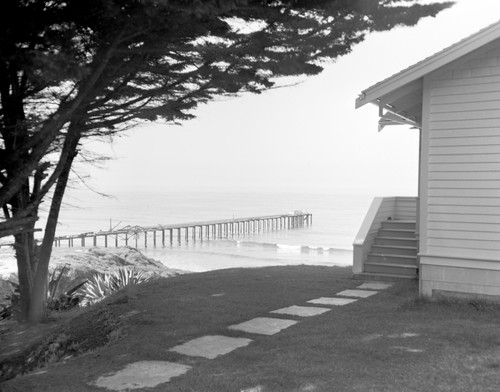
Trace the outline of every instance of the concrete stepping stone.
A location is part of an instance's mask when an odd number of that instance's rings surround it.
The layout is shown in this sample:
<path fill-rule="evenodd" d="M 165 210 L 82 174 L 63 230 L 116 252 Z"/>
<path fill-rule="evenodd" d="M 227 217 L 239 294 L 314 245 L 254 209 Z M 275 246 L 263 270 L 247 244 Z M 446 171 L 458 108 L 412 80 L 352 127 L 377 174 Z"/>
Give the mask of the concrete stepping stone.
<path fill-rule="evenodd" d="M 235 338 L 217 335 L 213 336 L 204 336 L 187 342 L 181 345 L 179 345 L 169 350 L 190 356 L 204 357 L 212 360 L 218 356 L 226 354 L 238 348 L 248 345 L 253 340 L 244 338 Z"/>
<path fill-rule="evenodd" d="M 335 295 L 341 296 L 352 297 L 365 298 L 369 297 L 378 293 L 378 291 L 362 290 L 349 290 L 349 289 L 338 293 Z"/>
<path fill-rule="evenodd" d="M 260 317 L 238 324 L 227 327 L 233 330 L 237 330 L 250 333 L 268 335 L 273 335 L 299 322 L 298 321 L 285 319 L 280 319 L 263 317 Z"/>
<path fill-rule="evenodd" d="M 307 301 L 308 303 L 324 305 L 341 306 L 342 306 L 358 301 L 357 299 L 344 298 L 324 297 L 320 298 Z"/>
<path fill-rule="evenodd" d="M 378 290 L 383 290 L 388 288 L 392 286 L 393 285 L 389 283 L 373 282 L 367 282 L 357 287 L 357 289 L 361 289 Z"/>
<path fill-rule="evenodd" d="M 90 385 L 92 385 L 114 391 L 126 391 L 134 389 L 152 388 L 160 384 L 168 382 L 174 377 L 180 376 L 188 371 L 191 367 L 186 365 L 164 361 L 141 361 L 129 364 L 123 369 L 113 374 L 100 377 Z"/>
<path fill-rule="evenodd" d="M 303 317 L 309 317 L 319 315 L 323 313 L 327 312 L 331 310 L 330 308 L 315 307 L 307 306 L 298 306 L 294 305 L 292 306 L 272 311 L 270 313 L 282 314 L 293 315 Z"/>

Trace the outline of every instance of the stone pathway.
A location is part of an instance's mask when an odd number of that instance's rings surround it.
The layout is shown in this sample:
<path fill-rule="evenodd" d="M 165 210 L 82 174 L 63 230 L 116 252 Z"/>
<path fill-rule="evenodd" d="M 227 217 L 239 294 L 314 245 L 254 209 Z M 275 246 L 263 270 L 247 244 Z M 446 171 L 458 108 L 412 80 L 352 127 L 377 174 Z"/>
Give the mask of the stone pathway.
<path fill-rule="evenodd" d="M 236 325 L 229 326 L 228 329 L 237 330 L 245 332 L 254 334 L 273 335 L 299 322 L 298 321 L 272 318 L 264 317 L 258 317 L 250 320 Z"/>
<path fill-rule="evenodd" d="M 114 391 L 121 391 L 152 387 L 168 382 L 174 377 L 180 376 L 188 372 L 192 367 L 184 364 L 164 361 L 140 361 L 128 365 L 123 369 L 113 374 L 103 375 L 90 384 Z M 334 297 L 322 297 L 307 301 L 307 304 L 322 305 L 322 307 L 314 306 L 293 305 L 269 312 L 275 314 L 302 317 L 313 317 L 331 311 L 333 307 L 347 305 L 376 294 L 392 286 L 390 283 L 366 282 L 354 289 L 350 289 L 334 294 Z M 258 337 L 248 338 L 237 338 L 219 335 L 207 335 L 189 341 L 169 349 L 174 352 L 191 357 L 200 357 L 208 359 L 212 359 L 248 345 Z M 271 336 L 300 322 L 299 320 L 267 317 L 259 317 L 226 327 L 230 330 L 242 332 L 254 335 L 264 335 Z M 397 347 L 399 349 L 406 349 L 406 347 Z"/>
<path fill-rule="evenodd" d="M 186 373 L 191 367 L 186 365 L 164 361 L 142 361 L 128 364 L 124 369 L 112 374 L 99 377 L 92 385 L 116 391 L 123 391 L 133 389 L 154 387 L 162 383 L 168 382 L 172 378 Z"/>
<path fill-rule="evenodd" d="M 212 360 L 218 356 L 226 354 L 238 348 L 248 345 L 253 340 L 244 338 L 235 338 L 223 336 L 204 336 L 190 341 L 175 347 L 168 351 L 172 351 L 189 356 L 195 356 L 204 357 Z"/>
<path fill-rule="evenodd" d="M 271 313 L 282 314 L 298 316 L 303 317 L 309 317 L 318 315 L 322 314 L 331 310 L 330 308 L 317 307 L 305 306 L 298 306 L 294 305 L 289 307 L 288 307 L 269 312 Z"/>

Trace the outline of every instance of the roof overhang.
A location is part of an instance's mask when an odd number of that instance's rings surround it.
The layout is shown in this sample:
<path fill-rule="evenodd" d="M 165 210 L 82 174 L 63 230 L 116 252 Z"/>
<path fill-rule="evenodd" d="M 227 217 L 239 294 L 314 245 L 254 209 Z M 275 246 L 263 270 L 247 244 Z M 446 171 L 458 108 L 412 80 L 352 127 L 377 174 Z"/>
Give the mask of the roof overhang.
<path fill-rule="evenodd" d="M 406 124 L 416 127 L 421 127 L 423 85 L 424 76 L 499 38 L 500 38 L 500 22 L 497 22 L 445 49 L 374 85 L 363 91 L 356 100 L 355 107 L 358 108 L 368 103 L 379 105 L 380 118 L 379 131 L 386 125 L 401 124 Z"/>

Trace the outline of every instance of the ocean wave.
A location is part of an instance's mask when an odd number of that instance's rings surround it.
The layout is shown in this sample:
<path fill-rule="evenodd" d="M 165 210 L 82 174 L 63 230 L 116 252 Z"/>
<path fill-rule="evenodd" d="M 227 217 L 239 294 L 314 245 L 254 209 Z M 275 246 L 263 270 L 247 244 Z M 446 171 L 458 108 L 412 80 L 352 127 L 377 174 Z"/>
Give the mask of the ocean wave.
<path fill-rule="evenodd" d="M 234 243 L 239 247 L 269 248 L 274 248 L 278 250 L 290 252 L 305 253 L 328 253 L 347 252 L 351 252 L 351 249 L 338 248 L 330 247 L 325 247 L 309 245 L 295 245 L 274 243 L 270 243 L 251 241 L 245 241 L 237 240 L 233 241 L 229 240 L 226 242 Z"/>

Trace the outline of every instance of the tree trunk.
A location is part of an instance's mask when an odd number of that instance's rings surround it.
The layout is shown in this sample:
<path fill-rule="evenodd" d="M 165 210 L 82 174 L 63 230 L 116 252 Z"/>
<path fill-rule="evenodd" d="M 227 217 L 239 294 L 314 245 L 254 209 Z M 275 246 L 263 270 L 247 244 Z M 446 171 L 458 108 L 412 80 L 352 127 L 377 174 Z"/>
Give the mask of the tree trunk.
<path fill-rule="evenodd" d="M 30 300 L 29 300 L 33 284 L 33 272 L 32 267 L 33 257 L 33 243 L 34 245 L 33 233 L 23 233 L 15 236 L 15 251 L 18 270 L 18 275 L 20 296 L 19 309 L 14 308 L 17 317 L 19 321 L 25 321 L 27 318 L 30 306 Z"/>
<path fill-rule="evenodd" d="M 69 129 L 61 156 L 66 156 L 63 168 L 56 184 L 47 220 L 43 239 L 38 257 L 36 272 L 33 278 L 33 284 L 30 297 L 30 304 L 28 318 L 29 324 L 39 324 L 43 319 L 45 314 L 47 294 L 48 269 L 50 260 L 61 206 L 74 159 L 78 152 L 78 145 L 81 134 L 81 129 L 80 124 L 72 124 Z"/>
<path fill-rule="evenodd" d="M 30 304 L 29 297 L 33 283 L 33 275 L 36 268 L 36 245 L 34 237 L 36 216 L 32 216 L 33 220 L 28 226 L 26 231 L 14 235 L 14 246 L 18 270 L 18 274 L 20 295 L 19 312 L 16 316 L 21 320 L 26 320 L 29 310 Z M 19 192 L 11 202 L 12 208 L 12 217 L 15 219 L 17 215 L 22 214 L 23 210 L 29 202 L 29 183 L 25 183 Z M 34 212 L 37 214 L 38 210 Z"/>

